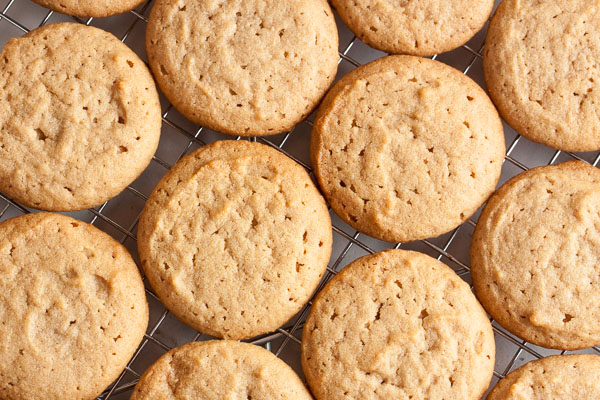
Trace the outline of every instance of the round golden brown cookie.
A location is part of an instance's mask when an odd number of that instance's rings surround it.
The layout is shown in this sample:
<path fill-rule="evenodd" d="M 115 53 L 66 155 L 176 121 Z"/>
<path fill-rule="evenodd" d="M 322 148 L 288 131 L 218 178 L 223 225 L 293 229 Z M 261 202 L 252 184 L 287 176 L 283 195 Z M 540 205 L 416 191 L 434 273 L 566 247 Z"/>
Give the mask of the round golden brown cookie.
<path fill-rule="evenodd" d="M 34 2 L 58 12 L 70 15 L 84 18 L 89 17 L 106 17 L 126 12 L 133 9 L 146 0 L 33 0 Z"/>
<path fill-rule="evenodd" d="M 148 322 L 148 310 L 143 283 L 135 262 L 125 248 L 105 233 L 86 223 L 59 214 L 35 213 L 0 222 L 0 336 L 0 398 L 8 400 L 93 399 L 118 377 L 142 339 Z"/>
<path fill-rule="evenodd" d="M 316 297 L 303 330 L 302 347 L 302 362 L 304 373 L 315 397 L 320 400 L 353 399 L 479 399 L 488 387 L 493 372 L 495 353 L 494 338 L 490 322 L 466 283 L 444 264 L 424 254 L 402 250 L 391 250 L 357 259 L 334 277 Z"/>
<path fill-rule="evenodd" d="M 523 339 L 541 346 L 562 349 L 576 349 L 589 347 L 600 343 L 600 170 L 582 162 L 569 162 L 557 165 L 536 168 L 516 176 L 500 188 L 487 203 L 474 232 L 471 250 L 471 272 L 476 293 L 486 309 L 497 322 Z"/>
<path fill-rule="evenodd" d="M 318 181 L 333 210 L 343 219 L 357 230 L 386 241 L 403 242 L 438 236 L 458 226 L 474 213 L 494 190 L 500 175 L 505 148 L 502 123 L 490 100 L 478 85 L 459 71 L 439 62 L 412 56 L 390 56 L 378 60 L 354 70 L 339 81 L 328 94 L 319 109 L 311 137 L 311 161 Z"/>
<path fill-rule="evenodd" d="M 552 356 L 530 362 L 512 372 L 505 378 L 501 380 L 487 398 L 487 400 L 541 400 L 554 399 L 558 400 L 585 399 L 600 399 L 600 385 L 598 381 L 600 374 L 600 357 L 596 355 L 582 354 Z"/>
<path fill-rule="evenodd" d="M 597 1 L 583 0 L 504 0 L 500 5 L 491 21 L 486 40 L 483 62 L 486 84 L 490 94 L 504 119 L 518 132 L 529 139 L 559 149 L 573 151 L 587 151 L 600 149 L 600 121 L 597 114 L 597 108 L 600 103 L 600 31 L 600 5 Z"/>
<path fill-rule="evenodd" d="M 399 0 L 332 0 L 332 4 L 346 25 L 364 42 L 375 48 L 390 53 L 397 53 L 427 56 L 452 50 L 466 43 L 482 28 L 492 12 L 494 0 L 421 0 L 417 1 Z"/>
<path fill-rule="evenodd" d="M 324 273 L 331 253 L 332 239 L 331 222 L 325 201 L 303 168 L 279 152 L 265 145 L 243 141 L 221 141 L 201 148 L 178 162 L 156 187 L 145 207 L 138 231 L 138 242 L 141 260 L 148 280 L 165 305 L 181 320 L 203 333 L 230 339 L 244 339 L 275 330 L 295 315 L 309 299 Z"/>
<path fill-rule="evenodd" d="M 307 116 L 318 104 L 336 75 L 338 60 L 338 36 L 333 14 L 326 0 L 227 0 L 223 1 L 169 0 L 157 0 L 151 12 L 146 35 L 146 46 L 150 65 L 161 89 L 176 108 L 187 118 L 211 129 L 233 135 L 252 136 L 272 135 L 289 130 Z"/>
<path fill-rule="evenodd" d="M 0 54 L 0 134 L 0 190 L 16 200 L 28 206 L 45 210 L 64 211 L 83 209 L 99 205 L 118 194 L 137 178 L 150 162 L 158 144 L 161 126 L 161 112 L 156 89 L 150 72 L 137 55 L 112 35 L 99 29 L 75 23 L 60 23 L 39 28 L 20 38 L 11 38 Z"/>
<path fill-rule="evenodd" d="M 154 400 L 199 399 L 206 400 L 241 399 L 313 400 L 311 395 L 295 372 L 284 362 L 267 350 L 251 344 L 227 340 L 201 342 L 192 342 L 172 350 L 165 354 L 148 369 L 141 378 L 130 400 Z"/>

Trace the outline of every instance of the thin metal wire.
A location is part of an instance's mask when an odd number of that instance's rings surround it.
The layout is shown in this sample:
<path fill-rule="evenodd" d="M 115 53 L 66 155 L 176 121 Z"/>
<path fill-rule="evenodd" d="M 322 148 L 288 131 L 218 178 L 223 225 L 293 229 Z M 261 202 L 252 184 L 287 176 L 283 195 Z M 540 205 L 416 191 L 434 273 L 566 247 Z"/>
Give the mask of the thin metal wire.
<path fill-rule="evenodd" d="M 135 371 L 132 366 L 147 347 L 148 343 L 153 343 L 165 352 L 172 348 L 157 337 L 156 333 L 164 322 L 169 313 L 166 309 L 148 333 L 120 376 L 98 399 L 107 400 L 114 395 L 133 389 L 143 371 Z M 312 299 L 301 311 L 293 324 L 285 326 L 272 333 L 254 339 L 249 342 L 269 347 L 272 342 L 282 340 L 274 352 L 278 356 L 291 343 L 300 344 L 300 340 L 296 337 L 296 333 L 301 330 L 312 303 Z M 334 226 L 332 231 L 346 241 L 343 250 L 329 267 L 316 293 L 337 273 L 352 247 L 356 246 L 368 253 L 374 253 L 373 249 L 361 239 L 361 233 L 347 234 L 344 227 Z M 528 343 L 516 338 L 494 324 L 493 328 L 498 340 L 505 340 L 513 344 L 516 349 L 509 362 L 503 369 L 494 371 L 494 376 L 502 378 L 510 371 L 522 353 L 526 352 L 536 358 L 542 358 L 541 354 L 529 347 Z M 121 243 L 131 240 L 136 241 L 135 229 L 141 214 L 141 209 L 127 227 L 113 220 L 106 212 L 107 202 L 97 209 L 90 209 L 93 224 L 100 219 L 122 234 Z M 451 244 L 455 241 L 462 226 L 453 231 L 441 248 L 429 239 L 421 242 L 437 253 L 437 259 L 447 258 L 458 266 L 457 273 L 462 277 L 468 275 L 470 267 L 459 259 L 449 251 Z M 183 157 L 194 144 L 201 145 L 206 144 L 201 135 L 203 131 L 202 126 L 193 133 L 168 118 L 173 105 L 169 104 L 162 117 L 163 123 L 188 139 L 187 145 L 182 150 L 177 161 Z M 270 138 L 258 138 L 259 141 L 280 151 L 297 162 L 312 173 L 311 167 L 296 157 L 284 147 L 288 144 L 288 140 L 294 133 L 294 129 L 285 134 L 280 143 L 276 145 Z M 148 23 L 144 14 L 152 1 L 148 1 L 139 10 L 130 12 L 135 18 L 120 39 L 125 43 L 138 22 Z M 10 0 L 0 13 L 0 23 L 4 21 L 26 33 L 30 30 L 22 23 L 6 14 L 16 1 Z M 517 135 L 506 151 L 505 160 L 524 171 L 528 169 L 524 163 L 511 155 L 522 139 Z M 30 211 L 1 192 L 0 197 L 6 203 L 0 210 L 0 219 L 12 208 L 24 214 Z M 353 67 L 358 67 L 362 64 L 348 54 L 357 42 L 358 38 L 354 37 L 340 54 L 340 63 L 346 62 Z M 481 48 L 477 51 L 466 45 L 462 47 L 474 57 L 463 71 L 467 75 L 477 59 L 482 59 Z M 554 164 L 562 153 L 571 158 L 587 162 L 584 157 L 573 153 L 556 151 L 548 164 Z M 156 155 L 152 160 L 167 171 L 173 166 Z M 127 190 L 137 197 L 145 201 L 148 196 L 130 185 Z M 46 25 L 53 15 L 53 11 L 48 11 L 38 26 Z M 92 24 L 93 19 L 81 20 L 74 17 L 75 21 L 88 25 Z M 600 161 L 600 152 L 590 164 L 597 165 Z M 155 293 L 147 289 L 148 295 L 155 300 L 159 300 Z M 133 375 L 134 379 L 126 382 L 124 380 L 127 374 Z M 470 219 L 465 224 L 475 227 L 476 222 Z M 202 335 L 198 332 L 193 340 L 201 340 Z M 304 123 L 312 128 L 312 123 L 307 119 Z M 592 347 L 596 352 L 600 353 L 600 347 Z M 403 244 L 397 243 L 392 247 L 399 248 Z"/>

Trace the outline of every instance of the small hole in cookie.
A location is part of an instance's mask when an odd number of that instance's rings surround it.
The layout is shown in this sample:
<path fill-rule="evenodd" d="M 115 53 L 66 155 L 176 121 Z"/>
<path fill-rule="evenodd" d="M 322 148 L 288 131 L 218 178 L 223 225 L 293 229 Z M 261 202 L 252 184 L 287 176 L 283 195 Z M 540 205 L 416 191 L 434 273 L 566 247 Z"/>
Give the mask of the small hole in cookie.
<path fill-rule="evenodd" d="M 237 92 L 236 92 L 231 88 L 229 88 L 229 93 L 234 96 L 238 95 L 237 94 Z"/>
<path fill-rule="evenodd" d="M 573 318 L 573 316 L 569 314 L 565 314 L 565 318 L 563 320 L 564 323 L 566 323 L 570 322 Z"/>
<path fill-rule="evenodd" d="M 382 307 L 383 307 L 383 303 L 380 303 L 379 308 L 378 306 L 378 310 L 375 317 L 375 320 L 380 320 Z"/>
<path fill-rule="evenodd" d="M 124 146 L 119 146 L 119 153 L 123 153 L 128 152 L 128 148 Z"/>
<path fill-rule="evenodd" d="M 127 63 L 131 69 L 132 67 L 133 69 L 134 63 L 132 61 L 128 60 L 127 59 Z"/>
<path fill-rule="evenodd" d="M 47 139 L 47 135 L 44 132 L 44 131 L 39 128 L 36 128 L 35 130 L 37 137 L 38 141 L 39 140 L 45 141 Z"/>
<path fill-rule="evenodd" d="M 339 185 L 342 187 L 346 187 L 346 185 L 344 181 L 339 181 Z"/>
<path fill-rule="evenodd" d="M 467 95 L 466 97 L 468 101 L 472 101 L 475 99 L 471 96 Z"/>
<path fill-rule="evenodd" d="M 121 124 L 125 124 L 125 121 L 123 117 L 121 116 L 119 116 L 118 119 L 118 123 Z"/>

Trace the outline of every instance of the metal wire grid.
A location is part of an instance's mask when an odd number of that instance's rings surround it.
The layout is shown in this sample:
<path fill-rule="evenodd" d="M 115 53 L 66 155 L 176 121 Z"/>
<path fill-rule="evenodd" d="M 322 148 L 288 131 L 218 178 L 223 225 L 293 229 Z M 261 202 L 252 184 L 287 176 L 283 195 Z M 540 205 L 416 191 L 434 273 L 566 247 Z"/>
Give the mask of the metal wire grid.
<path fill-rule="evenodd" d="M 163 113 L 163 137 L 157 153 L 147 171 L 122 194 L 98 207 L 72 215 L 89 222 L 106 231 L 127 247 L 137 259 L 136 238 L 135 232 L 143 205 L 154 184 L 176 161 L 195 148 L 218 139 L 229 138 L 204 128 L 191 125 L 167 103 Z M 353 230 L 332 213 L 334 240 L 334 253 L 319 289 L 341 269 L 358 256 L 390 248 L 403 248 L 419 250 L 446 262 L 466 281 L 470 282 L 468 246 L 478 213 L 463 225 L 438 238 L 405 244 L 400 243 L 392 244 L 379 241 Z M 205 340 L 207 337 L 180 323 L 162 305 L 151 289 L 146 288 L 151 314 L 149 328 L 141 344 L 118 379 L 97 398 L 102 400 L 127 398 L 143 372 L 160 355 L 176 346 L 192 340 Z M 533 144 L 506 127 L 507 147 L 501 182 L 533 166 L 554 163 L 571 159 L 580 160 L 597 166 L 600 161 L 600 152 L 578 154 L 553 150 Z M 566 353 L 541 348 L 530 344 L 510 334 L 492 320 L 497 344 L 497 357 L 492 384 L 522 363 L 548 355 Z M 264 346 L 286 361 L 301 374 L 299 365 L 300 343 L 299 337 L 310 307 L 310 302 L 293 320 L 275 332 L 253 339 L 251 343 Z M 307 161 L 307 140 L 312 124 L 310 118 L 287 133 L 269 138 L 252 138 L 280 151 L 311 171 Z M 345 36 L 350 38 L 340 51 L 340 75 L 363 64 L 361 59 L 366 47 L 339 22 L 340 38 Z M 127 28 L 119 37 L 124 44 L 140 24 L 142 37 L 151 0 L 129 13 L 130 18 Z M 0 33 L 10 24 L 22 33 L 30 32 L 26 24 L 10 16 L 10 10 L 30 0 L 8 0 L 0 13 Z M 462 59 L 468 61 L 462 70 L 466 75 L 473 71 L 473 65 L 481 63 L 482 37 L 480 33 L 477 45 L 466 45 L 450 54 L 462 51 Z M 0 220 L 31 211 L 0 192 Z M 160 155 L 162 147 L 170 145 L 164 140 L 174 141 L 183 144 L 170 163 Z M 53 16 L 63 20 L 67 18 L 48 10 L 36 26 L 41 26 L 53 21 Z M 548 156 L 545 162 L 532 161 L 532 151 Z M 84 20 L 68 17 L 77 22 L 89 25 L 96 21 L 91 18 Z M 582 352 L 600 353 L 600 347 L 593 347 Z M 358 49 L 355 56 L 350 55 L 353 49 Z M 165 130 L 171 134 L 165 140 Z M 130 217 L 123 219 L 124 213 Z"/>

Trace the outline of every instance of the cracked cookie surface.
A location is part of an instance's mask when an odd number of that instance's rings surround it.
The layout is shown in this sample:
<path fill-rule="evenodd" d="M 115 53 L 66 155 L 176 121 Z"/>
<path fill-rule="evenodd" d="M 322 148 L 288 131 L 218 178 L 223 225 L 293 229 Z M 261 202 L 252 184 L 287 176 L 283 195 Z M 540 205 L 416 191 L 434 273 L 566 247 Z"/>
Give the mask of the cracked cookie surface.
<path fill-rule="evenodd" d="M 13 218 L 0 223 L 0 362 L 0 398 L 15 400 L 54 400 L 65 399 L 92 400 L 117 378 L 143 338 L 148 322 L 148 306 L 143 283 L 135 262 L 125 248 L 105 233 L 86 223 L 58 214 L 36 213 Z"/>
<path fill-rule="evenodd" d="M 252 136 L 272 135 L 289 130 L 312 112 L 326 92 L 336 75 L 338 62 L 338 35 L 333 14 L 326 0 L 223 0 L 157 0 L 150 15 L 146 38 L 146 46 L 150 65 L 161 89 L 177 109 L 190 120 L 214 130 L 233 135 Z"/>
<path fill-rule="evenodd" d="M 284 362 L 268 351 L 255 345 L 226 340 L 219 341 L 193 342 L 169 351 L 153 364 L 141 378 L 130 400 L 150 400 L 201 399 L 205 400 L 242 399 L 312 400 L 312 397 L 294 371 Z"/>
<path fill-rule="evenodd" d="M 10 39 L 0 54 L 0 190 L 28 207 L 56 211 L 70 211 L 94 207 L 117 195 L 139 176 L 149 163 L 158 145 L 161 127 L 161 116 L 157 90 L 150 72 L 136 54 L 112 35 L 99 29 L 73 23 L 58 23 L 39 28 L 22 37 Z"/>
<path fill-rule="evenodd" d="M 477 84 L 460 72 L 439 62 L 412 56 L 389 56 L 358 68 L 338 81 L 321 104 L 314 125 L 311 138 L 311 159 L 316 177 L 333 210 L 346 222 L 358 230 L 380 239 L 396 242 L 403 242 L 438 236 L 458 226 L 474 213 L 494 190 L 500 174 L 505 149 L 503 128 L 498 114 L 486 94 Z"/>
<path fill-rule="evenodd" d="M 491 197 L 481 215 L 474 233 L 471 248 L 471 272 L 476 293 L 483 305 L 495 320 L 508 330 L 529 342 L 542 346 L 561 349 L 578 349 L 600 344 L 600 297 L 598 293 L 600 286 L 600 170 L 583 162 L 576 161 L 533 169 L 516 176 L 505 184 Z"/>
<path fill-rule="evenodd" d="M 424 254 L 402 250 L 390 250 L 360 258 L 347 266 L 325 286 L 315 299 L 303 330 L 302 347 L 302 364 L 305 375 L 315 397 L 320 400 L 351 399 L 453 399 L 472 400 L 479 399 L 488 387 L 493 372 L 495 353 L 494 338 L 490 322 L 466 283 L 444 264 Z"/>
<path fill-rule="evenodd" d="M 231 339 L 244 339 L 275 330 L 297 313 L 308 300 L 320 281 L 330 257 L 332 242 L 331 222 L 325 201 L 303 168 L 279 152 L 265 145 L 243 141 L 220 141 L 201 148 L 179 161 L 155 188 L 142 214 L 138 231 L 138 244 L 143 267 L 150 283 L 163 302 L 178 318 L 204 334 Z"/>
<path fill-rule="evenodd" d="M 568 0 L 509 0 L 501 2 L 489 26 L 483 57 L 483 65 L 486 84 L 490 94 L 502 116 L 517 132 L 532 140 L 558 149 L 570 151 L 590 151 L 600 149 L 600 121 L 598 117 L 598 107 L 600 102 L 600 4 L 595 1 Z"/>

